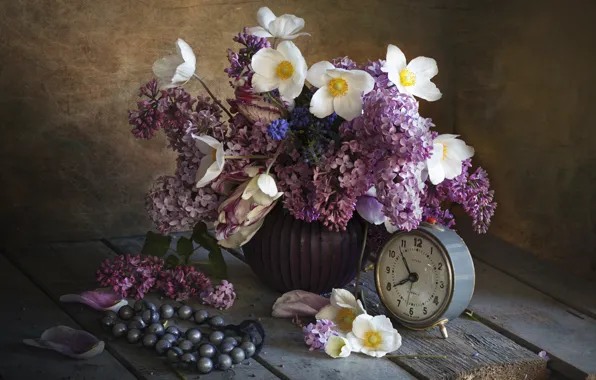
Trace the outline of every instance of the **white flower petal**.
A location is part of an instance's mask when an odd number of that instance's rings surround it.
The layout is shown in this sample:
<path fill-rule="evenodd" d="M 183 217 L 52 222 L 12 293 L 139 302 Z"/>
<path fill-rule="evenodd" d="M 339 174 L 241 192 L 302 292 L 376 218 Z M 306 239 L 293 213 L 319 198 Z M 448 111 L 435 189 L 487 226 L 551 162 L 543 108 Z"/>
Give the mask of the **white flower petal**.
<path fill-rule="evenodd" d="M 436 85 L 428 79 L 421 79 L 417 78 L 416 83 L 412 86 L 410 86 L 408 90 L 411 94 L 415 96 L 432 102 L 441 99 L 442 95 L 440 91 Z"/>
<path fill-rule="evenodd" d="M 451 140 L 455 139 L 459 137 L 459 135 L 453 134 L 442 134 L 438 136 L 432 141 L 435 143 L 444 143 Z"/>
<path fill-rule="evenodd" d="M 293 42 L 289 41 L 283 41 L 278 45 L 277 50 L 279 52 L 283 55 L 285 59 L 292 63 L 295 73 L 299 73 L 304 79 L 306 77 L 307 69 L 306 62 L 301 52 L 298 48 Z"/>
<path fill-rule="evenodd" d="M 171 80 L 172 83 L 180 83 L 182 84 L 188 81 L 193 75 L 195 71 L 196 67 L 194 64 L 185 62 L 178 66 L 174 75 Z"/>
<path fill-rule="evenodd" d="M 178 53 L 182 58 L 185 62 L 193 66 L 194 68 L 196 65 L 196 57 L 190 45 L 183 40 L 179 38 L 176 42 L 176 46 Z M 194 74 L 194 69 L 193 72 Z"/>
<path fill-rule="evenodd" d="M 435 164 L 431 164 L 430 161 L 427 165 L 428 169 L 428 174 L 432 184 L 437 185 L 442 182 L 445 178 L 445 171 L 443 166 L 441 163 Z"/>
<path fill-rule="evenodd" d="M 334 358 L 343 357 L 348 357 L 351 351 L 350 349 L 350 345 L 349 341 L 345 338 L 338 336 L 330 336 L 325 347 L 325 352 L 330 356 Z"/>
<path fill-rule="evenodd" d="M 427 161 L 429 166 L 430 165 L 435 165 L 440 164 L 441 160 L 443 159 L 444 149 L 444 145 L 436 140 L 435 138 L 433 145 L 433 149 L 432 149 L 430 158 Z"/>
<path fill-rule="evenodd" d="M 357 305 L 356 299 L 352 293 L 344 289 L 338 288 L 334 288 L 331 295 L 330 299 L 331 305 L 339 308 L 356 309 Z"/>
<path fill-rule="evenodd" d="M 266 77 L 257 73 L 254 73 L 252 79 L 252 85 L 254 90 L 259 93 L 268 92 L 273 90 L 277 88 L 280 82 L 278 78 L 274 77 Z"/>
<path fill-rule="evenodd" d="M 370 331 L 374 331 L 374 327 L 372 323 L 373 316 L 366 314 L 361 314 L 354 319 L 352 327 L 352 332 L 357 338 L 363 339 L 366 333 Z"/>
<path fill-rule="evenodd" d="M 365 195 L 369 196 L 374 197 L 376 198 L 377 194 L 376 188 L 375 186 L 371 186 L 373 187 L 369 188 L 365 194 Z"/>
<path fill-rule="evenodd" d="M 362 314 L 366 314 L 366 311 L 363 306 L 361 300 L 357 300 L 356 304 L 357 304 L 356 310 L 356 314 L 358 315 Z"/>
<path fill-rule="evenodd" d="M 269 48 L 263 48 L 256 53 L 253 57 L 251 61 L 251 65 L 254 72 L 259 74 L 268 78 L 272 78 L 277 77 L 276 71 L 279 64 L 280 63 L 285 60 L 283 54 L 276 50 Z"/>
<path fill-rule="evenodd" d="M 378 315 L 373 317 L 371 321 L 372 326 L 373 326 L 375 331 L 393 332 L 394 328 L 389 318 L 384 315 Z"/>
<path fill-rule="evenodd" d="M 216 178 L 221 174 L 223 168 L 220 168 L 217 163 L 210 158 L 206 156 L 201 160 L 201 163 L 197 172 L 197 182 L 196 187 L 199 188 L 203 187 Z M 204 168 L 211 160 L 211 166 L 210 164 L 205 171 Z M 203 173 L 203 169 L 204 173 L 199 179 L 199 175 Z M 205 162 L 205 165 L 202 163 Z"/>
<path fill-rule="evenodd" d="M 245 188 L 242 194 L 242 199 L 247 200 L 251 198 L 258 192 L 259 192 L 258 179 L 259 176 L 254 176 L 249 182 Z"/>
<path fill-rule="evenodd" d="M 303 36 L 310 36 L 310 34 L 305 32 L 301 32 L 303 33 L 300 33 L 289 35 L 284 36 L 283 38 L 287 40 L 292 40 L 298 37 Z"/>
<path fill-rule="evenodd" d="M 222 168 L 223 168 L 225 162 L 224 149 L 223 144 L 219 144 L 219 145 L 216 150 L 216 161 L 219 167 Z"/>
<path fill-rule="evenodd" d="M 326 86 L 329 80 L 329 78 L 327 74 L 327 70 L 331 70 L 335 68 L 330 62 L 326 61 L 320 61 L 311 66 L 308 71 L 306 79 L 315 87 L 322 88 Z"/>
<path fill-rule="evenodd" d="M 304 27 L 304 19 L 292 15 L 285 14 L 273 20 L 269 23 L 267 28 L 271 34 L 275 37 L 284 38 L 297 32 Z"/>
<path fill-rule="evenodd" d="M 267 195 L 271 197 L 275 196 L 278 192 L 278 190 L 275 181 L 271 175 L 265 173 L 258 176 L 257 183 L 260 190 Z"/>
<path fill-rule="evenodd" d="M 448 158 L 447 158 L 443 160 L 442 165 L 446 179 L 453 179 L 461 174 L 462 170 L 462 161 L 454 159 Z"/>
<path fill-rule="evenodd" d="M 348 85 L 349 91 L 356 91 L 362 94 L 366 94 L 371 91 L 374 87 L 375 83 L 374 78 L 370 74 L 365 71 L 361 70 L 350 70 L 348 76 Z"/>
<path fill-rule="evenodd" d="M 416 74 L 416 78 L 424 77 L 428 79 L 432 78 L 438 74 L 438 67 L 435 59 L 427 57 L 422 56 L 413 59 L 408 63 L 407 68 Z"/>
<path fill-rule="evenodd" d="M 328 320 L 332 321 L 336 320 L 339 310 L 339 309 L 331 305 L 328 305 L 324 307 L 316 314 L 315 318 L 318 320 Z"/>
<path fill-rule="evenodd" d="M 338 96 L 333 99 L 333 107 L 336 113 L 341 117 L 347 121 L 349 121 L 359 116 L 362 114 L 363 103 L 362 94 L 355 92 L 348 92 L 348 94 L 342 96 Z"/>
<path fill-rule="evenodd" d="M 397 231 L 399 229 L 394 225 L 393 225 L 389 219 L 387 219 L 384 224 L 386 229 L 389 233 L 393 233 Z"/>
<path fill-rule="evenodd" d="M 395 45 L 389 44 L 387 49 L 386 62 L 385 66 L 391 71 L 385 71 L 387 72 L 394 71 L 398 73 L 398 79 L 399 77 L 399 73 L 402 69 L 406 68 L 406 58 L 403 52 Z"/>
<path fill-rule="evenodd" d="M 363 347 L 363 340 L 359 338 L 352 332 L 351 332 L 347 334 L 347 339 L 350 345 L 351 351 L 354 352 L 361 352 L 361 351 Z"/>
<path fill-rule="evenodd" d="M 264 28 L 264 29 L 268 29 L 270 23 L 276 19 L 276 17 L 274 13 L 267 7 L 260 7 L 257 13 L 257 20 L 260 26 Z"/>
<path fill-rule="evenodd" d="M 177 55 L 171 55 L 159 59 L 155 61 L 152 68 L 154 75 L 158 78 L 169 82 L 176 73 L 178 66 L 185 62 L 184 61 L 183 58 Z"/>
<path fill-rule="evenodd" d="M 473 147 L 467 145 L 464 141 L 457 139 L 451 139 L 453 140 L 446 141 L 445 144 L 447 152 L 447 157 L 450 158 L 462 161 L 472 157 L 475 151 Z"/>
<path fill-rule="evenodd" d="M 225 248 L 232 248 L 237 249 L 249 241 L 256 233 L 260 229 L 264 222 L 264 218 L 263 218 L 256 223 L 246 227 L 241 227 L 233 234 L 224 240 L 219 240 L 218 243 L 221 246 Z"/>
<path fill-rule="evenodd" d="M 286 80 L 280 82 L 279 88 L 279 92 L 282 97 L 286 98 L 293 99 L 299 96 L 302 91 L 303 87 L 303 83 L 296 83 L 292 80 Z"/>
<path fill-rule="evenodd" d="M 330 115 L 334 112 L 334 99 L 329 91 L 326 86 L 318 89 L 313 96 L 310 103 L 310 112 L 314 115 L 319 118 L 323 118 Z"/>
<path fill-rule="evenodd" d="M 200 151 L 204 154 L 212 154 L 212 149 L 220 149 L 222 146 L 221 142 L 211 136 L 207 135 L 194 135 L 193 133 L 192 137 L 196 140 L 196 144 Z M 209 148 L 205 147 L 208 146 Z"/>
<path fill-rule="evenodd" d="M 273 37 L 269 32 L 262 27 L 258 26 L 257 27 L 253 27 L 247 28 L 247 34 L 253 35 L 264 38 Z"/>

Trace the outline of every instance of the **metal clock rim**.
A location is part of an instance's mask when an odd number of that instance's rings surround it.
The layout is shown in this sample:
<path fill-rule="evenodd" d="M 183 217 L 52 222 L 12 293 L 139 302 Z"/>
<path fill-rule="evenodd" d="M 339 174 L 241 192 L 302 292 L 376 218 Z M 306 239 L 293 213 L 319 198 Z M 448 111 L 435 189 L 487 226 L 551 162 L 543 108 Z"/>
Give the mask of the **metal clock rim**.
<path fill-rule="evenodd" d="M 451 304 L 454 292 L 454 279 L 453 266 L 446 247 L 431 233 L 422 229 L 415 229 L 417 230 L 399 232 L 393 235 L 382 247 L 375 263 L 375 283 L 378 294 L 387 311 L 405 327 L 416 330 L 423 330 L 430 329 L 436 326 L 445 319 L 443 316 L 449 305 Z M 383 255 L 390 244 L 401 236 L 410 234 L 419 234 L 431 241 L 441 248 L 441 253 L 445 260 L 448 271 L 448 297 L 437 311 L 432 319 L 425 320 L 420 323 L 405 321 L 391 310 L 387 306 L 380 282 L 380 275 L 379 264 Z"/>

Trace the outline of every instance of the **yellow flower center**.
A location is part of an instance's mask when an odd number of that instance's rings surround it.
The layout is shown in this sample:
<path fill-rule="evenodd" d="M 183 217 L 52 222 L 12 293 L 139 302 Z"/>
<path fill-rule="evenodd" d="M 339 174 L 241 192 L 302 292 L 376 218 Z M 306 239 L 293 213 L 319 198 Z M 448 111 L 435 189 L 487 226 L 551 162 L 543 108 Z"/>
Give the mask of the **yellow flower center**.
<path fill-rule="evenodd" d="M 379 332 L 375 331 L 369 331 L 365 333 L 364 343 L 364 347 L 365 346 L 369 348 L 376 348 L 380 345 L 382 344 L 382 338 Z"/>
<path fill-rule="evenodd" d="M 331 93 L 333 97 L 336 97 L 345 95 L 348 91 L 348 84 L 346 80 L 342 78 L 334 78 L 328 82 L 328 89 L 330 93 Z"/>
<path fill-rule="evenodd" d="M 345 308 L 341 308 L 338 313 L 337 316 L 336 321 L 341 330 L 347 331 L 351 331 L 353 322 L 356 317 L 356 316 L 353 310 Z"/>
<path fill-rule="evenodd" d="M 447 157 L 447 146 L 445 145 L 443 145 L 443 154 L 441 160 L 445 160 Z"/>
<path fill-rule="evenodd" d="M 293 65 L 288 61 L 282 61 L 277 67 L 276 72 L 278 77 L 282 79 L 283 80 L 285 80 L 289 78 L 293 75 L 294 71 Z"/>
<path fill-rule="evenodd" d="M 403 86 L 411 86 L 415 85 L 416 81 L 416 74 L 406 68 L 406 69 L 401 70 L 400 74 L 400 81 Z"/>
<path fill-rule="evenodd" d="M 212 151 L 212 157 L 213 161 L 216 161 L 217 157 L 217 151 L 218 150 L 214 149 Z"/>

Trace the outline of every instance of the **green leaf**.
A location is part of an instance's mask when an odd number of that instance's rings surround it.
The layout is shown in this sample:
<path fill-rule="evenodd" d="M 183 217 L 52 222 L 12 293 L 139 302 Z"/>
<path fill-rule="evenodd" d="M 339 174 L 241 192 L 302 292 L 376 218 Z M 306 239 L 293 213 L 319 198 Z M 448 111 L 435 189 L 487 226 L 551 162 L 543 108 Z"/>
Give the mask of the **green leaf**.
<path fill-rule="evenodd" d="M 175 255 L 171 254 L 166 259 L 166 264 L 167 268 L 172 268 L 177 266 L 181 264 L 181 259 Z"/>
<path fill-rule="evenodd" d="M 169 249 L 171 241 L 171 237 L 158 234 L 148 230 L 146 237 L 144 245 L 141 252 L 144 255 L 148 255 L 161 257 L 165 255 Z"/>
<path fill-rule="evenodd" d="M 192 255 L 193 251 L 194 250 L 192 241 L 188 238 L 184 237 L 180 237 L 177 244 L 177 248 L 176 250 L 178 255 L 186 261 L 188 261 L 189 257 Z"/>
<path fill-rule="evenodd" d="M 214 276 L 221 279 L 227 278 L 227 265 L 223 257 L 222 251 L 215 238 L 208 233 L 206 224 L 202 222 L 198 222 L 195 226 L 193 231 L 192 240 L 210 252 L 208 256 L 212 271 Z"/>

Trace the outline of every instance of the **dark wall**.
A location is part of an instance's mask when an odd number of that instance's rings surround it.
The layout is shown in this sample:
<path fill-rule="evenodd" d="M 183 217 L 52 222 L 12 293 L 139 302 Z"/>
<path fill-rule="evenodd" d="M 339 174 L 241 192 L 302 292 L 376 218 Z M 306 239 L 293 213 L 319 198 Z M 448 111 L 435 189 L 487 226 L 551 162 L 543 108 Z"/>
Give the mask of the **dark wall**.
<path fill-rule="evenodd" d="M 161 137 L 151 141 L 135 141 L 127 126 L 126 110 L 134 105 L 137 88 L 151 77 L 152 61 L 173 51 L 173 42 L 181 36 L 196 50 L 199 72 L 221 98 L 230 94 L 224 72 L 227 47 L 235 48 L 230 38 L 244 26 L 256 26 L 256 9 L 266 4 L 278 14 L 291 13 L 304 17 L 311 36 L 297 41 L 309 64 L 345 54 L 358 61 L 384 58 L 387 43 L 398 44 L 410 59 L 422 54 L 438 59 L 440 72 L 436 81 L 444 96 L 438 103 L 422 103 L 422 113 L 433 118 L 442 133 L 455 130 L 478 151 L 477 160 L 488 169 L 500 203 L 492 232 L 545 258 L 562 261 L 569 267 L 586 272 L 594 264 L 593 171 L 595 134 L 589 112 L 596 107 L 589 92 L 595 85 L 594 2 L 434 0 L 296 0 L 260 2 L 225 0 L 88 0 L 22 1 L 0 0 L 0 138 L 2 179 L 3 241 L 13 243 L 28 240 L 72 240 L 142 233 L 151 227 L 144 210 L 144 193 L 155 177 L 173 171 L 174 160 Z"/>

